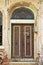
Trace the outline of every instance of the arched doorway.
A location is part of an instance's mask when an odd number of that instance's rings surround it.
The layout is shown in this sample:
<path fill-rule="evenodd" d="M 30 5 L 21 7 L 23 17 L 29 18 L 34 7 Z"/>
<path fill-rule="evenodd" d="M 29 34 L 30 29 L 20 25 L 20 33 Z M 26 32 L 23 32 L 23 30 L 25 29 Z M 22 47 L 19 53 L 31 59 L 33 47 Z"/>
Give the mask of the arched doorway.
<path fill-rule="evenodd" d="M 12 39 L 11 43 L 12 41 L 11 46 L 11 57 L 14 58 L 34 58 L 34 22 L 33 24 L 34 20 L 34 16 L 33 12 L 29 9 L 24 7 L 23 7 L 16 9 L 12 14 L 11 20 L 12 26 L 11 32 L 12 36 L 11 34 L 11 41 Z"/>

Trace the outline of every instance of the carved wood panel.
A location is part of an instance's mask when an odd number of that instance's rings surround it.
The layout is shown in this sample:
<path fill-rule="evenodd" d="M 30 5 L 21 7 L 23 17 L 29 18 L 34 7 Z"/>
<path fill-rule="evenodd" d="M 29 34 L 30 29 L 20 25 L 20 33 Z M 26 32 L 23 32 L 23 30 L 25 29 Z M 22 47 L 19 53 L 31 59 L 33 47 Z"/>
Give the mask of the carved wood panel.
<path fill-rule="evenodd" d="M 17 24 L 19 25 L 15 24 L 13 25 L 12 26 L 12 32 L 13 30 L 12 35 L 12 56 L 13 58 L 22 57 L 20 58 L 24 57 L 22 58 L 29 57 L 33 57 L 34 55 L 34 28 L 33 30 L 34 26 L 34 25 L 25 24 L 21 25 L 23 24 Z"/>

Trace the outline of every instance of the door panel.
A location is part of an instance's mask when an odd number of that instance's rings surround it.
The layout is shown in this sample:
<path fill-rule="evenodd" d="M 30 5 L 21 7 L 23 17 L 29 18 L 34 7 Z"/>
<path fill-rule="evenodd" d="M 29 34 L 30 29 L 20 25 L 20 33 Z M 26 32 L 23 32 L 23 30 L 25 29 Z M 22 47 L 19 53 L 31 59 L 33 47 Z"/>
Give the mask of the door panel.
<path fill-rule="evenodd" d="M 20 25 L 20 56 L 23 57 L 24 55 L 24 25 Z"/>
<path fill-rule="evenodd" d="M 23 24 L 13 24 L 12 27 L 12 32 L 13 30 L 12 35 L 12 57 L 15 58 L 19 57 L 23 58 L 21 57 L 26 58 L 27 57 L 32 58 L 34 55 L 34 32 L 33 27 L 34 29 L 34 25 L 30 24 L 32 25 L 26 24 L 21 25 Z"/>
<path fill-rule="evenodd" d="M 25 26 L 25 49 L 26 47 L 25 51 L 26 49 L 25 53 L 26 57 L 31 57 L 32 55 L 32 43 L 33 45 L 32 38 L 32 25 L 28 25 L 30 26 Z M 33 35 L 34 37 L 34 34 Z"/>
<path fill-rule="evenodd" d="M 26 43 L 25 41 L 26 45 L 26 56 L 29 56 L 30 54 L 30 27 L 26 27 L 26 32 L 25 30 L 26 34 L 26 38 L 25 36 L 26 40 Z"/>
<path fill-rule="evenodd" d="M 15 27 L 15 54 L 16 56 L 19 55 L 19 27 Z"/>
<path fill-rule="evenodd" d="M 14 57 L 18 57 L 19 55 L 19 29 L 20 31 L 19 26 L 13 26 L 13 55 Z"/>

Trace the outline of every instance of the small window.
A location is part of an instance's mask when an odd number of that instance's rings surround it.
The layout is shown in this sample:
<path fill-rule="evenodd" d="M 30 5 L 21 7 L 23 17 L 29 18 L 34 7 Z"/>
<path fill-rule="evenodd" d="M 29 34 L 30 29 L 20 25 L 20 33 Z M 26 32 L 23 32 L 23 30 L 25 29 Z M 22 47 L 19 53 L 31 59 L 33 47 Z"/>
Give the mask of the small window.
<path fill-rule="evenodd" d="M 12 14 L 11 20 L 12 19 L 34 19 L 34 15 L 32 11 L 30 9 L 23 7 L 16 9 Z"/>
<path fill-rule="evenodd" d="M 0 11 L 0 45 L 2 45 L 2 13 Z"/>

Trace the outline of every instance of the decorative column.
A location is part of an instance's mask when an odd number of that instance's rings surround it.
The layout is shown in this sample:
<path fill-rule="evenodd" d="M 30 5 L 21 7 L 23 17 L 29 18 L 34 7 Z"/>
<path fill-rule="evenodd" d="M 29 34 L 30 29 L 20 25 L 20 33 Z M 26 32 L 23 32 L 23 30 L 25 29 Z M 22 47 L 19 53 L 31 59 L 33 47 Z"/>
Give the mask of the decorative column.
<path fill-rule="evenodd" d="M 40 3 L 39 8 L 39 13 L 38 26 L 38 43 L 39 45 L 38 44 L 39 51 L 38 55 L 39 65 L 41 61 L 42 63 L 43 61 L 43 0 L 39 0 L 39 5 Z"/>
<path fill-rule="evenodd" d="M 6 7 L 9 3 L 9 0 L 5 0 L 5 5 Z"/>
<path fill-rule="evenodd" d="M 41 37 L 41 41 L 40 46 L 41 44 L 40 49 L 40 55 L 43 56 L 43 0 L 39 0 L 40 4 L 40 32 L 41 36 L 40 39 Z"/>

